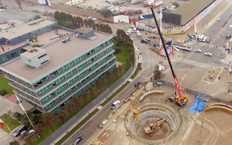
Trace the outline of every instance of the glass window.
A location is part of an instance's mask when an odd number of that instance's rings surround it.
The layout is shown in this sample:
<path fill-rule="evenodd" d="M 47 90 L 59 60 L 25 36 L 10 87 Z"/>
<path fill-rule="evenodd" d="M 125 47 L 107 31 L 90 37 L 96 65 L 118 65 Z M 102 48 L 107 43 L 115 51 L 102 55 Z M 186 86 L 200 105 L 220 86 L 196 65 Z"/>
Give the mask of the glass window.
<path fill-rule="evenodd" d="M 78 64 L 80 62 L 80 58 L 78 57 L 79 58 L 75 59 L 74 63 L 75 61 L 75 64 Z"/>
<path fill-rule="evenodd" d="M 47 76 L 43 78 L 42 77 L 42 82 L 45 83 L 49 81 L 49 77 Z"/>
<path fill-rule="evenodd" d="M 18 54 L 21 54 L 21 51 L 19 49 L 18 51 L 11 53 L 11 57 L 13 58 L 20 55 Z"/>
<path fill-rule="evenodd" d="M 10 59 L 11 57 L 8 55 L 5 56 L 0 58 L 0 63 L 4 62 Z"/>
<path fill-rule="evenodd" d="M 61 68 L 63 68 L 63 71 L 65 71 L 69 69 L 69 64 L 67 64 Z"/>

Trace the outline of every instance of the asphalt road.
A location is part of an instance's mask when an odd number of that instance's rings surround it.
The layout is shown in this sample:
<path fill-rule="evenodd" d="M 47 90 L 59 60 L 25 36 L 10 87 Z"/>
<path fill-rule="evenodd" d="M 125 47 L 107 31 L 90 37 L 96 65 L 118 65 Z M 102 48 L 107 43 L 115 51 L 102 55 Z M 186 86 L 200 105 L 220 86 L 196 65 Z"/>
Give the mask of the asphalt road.
<path fill-rule="evenodd" d="M 196 65 L 200 65 L 205 64 L 205 66 L 209 66 L 220 67 L 226 65 L 219 61 L 220 59 L 224 59 L 226 54 L 225 53 L 223 46 L 226 44 L 227 40 L 225 39 L 226 35 L 231 34 L 232 30 L 229 30 L 229 25 L 231 25 L 232 23 L 232 19 L 229 20 L 223 29 L 222 27 L 226 20 L 227 21 L 231 14 L 232 9 L 231 5 L 228 9 L 223 12 L 220 16 L 221 20 L 217 22 L 217 17 L 212 20 L 213 21 L 214 21 L 210 27 L 205 27 L 204 35 L 210 37 L 208 38 L 212 38 L 214 36 L 215 36 L 214 40 L 210 43 L 202 42 L 196 43 L 195 39 L 195 43 L 192 47 L 192 51 L 190 52 L 181 52 L 183 53 L 183 57 L 180 61 L 180 62 L 175 64 L 176 67 L 183 68 L 187 67 L 192 68 L 196 67 Z M 198 24 L 202 26 L 207 24 L 209 22 L 205 20 L 209 19 L 207 15 L 200 24 Z M 203 55 L 206 51 L 212 53 L 212 57 Z M 194 52 L 194 49 L 200 49 L 203 51 L 200 53 Z M 190 62 L 188 64 L 182 63 L 180 63 L 186 61 Z M 210 13 L 209 17 L 212 17 Z M 191 65 L 192 62 L 192 66 L 188 66 Z M 219 9 L 216 10 L 220 11 Z"/>
<path fill-rule="evenodd" d="M 126 98 L 130 96 L 132 92 L 133 92 L 137 89 L 134 86 L 135 83 L 141 81 L 139 82 L 144 82 L 149 80 L 150 76 L 151 76 L 154 69 L 154 66 L 155 64 L 151 62 L 157 62 L 159 58 L 155 57 L 154 58 L 155 54 L 154 53 L 150 53 L 150 50 L 148 49 L 148 45 L 144 44 L 141 44 L 139 39 L 134 39 L 134 44 L 140 49 L 136 49 L 136 51 L 137 57 L 139 53 L 142 52 L 143 61 L 142 66 L 142 70 L 141 70 L 139 75 L 127 86 L 116 96 L 106 105 L 97 113 L 97 115 L 90 119 L 87 124 L 82 127 L 77 133 L 73 134 L 71 138 L 64 143 L 64 145 L 68 145 L 73 144 L 76 139 L 81 136 L 89 136 L 89 135 L 92 130 L 96 130 L 96 129 L 101 122 L 105 119 L 106 119 L 109 114 L 112 113 L 112 109 L 111 111 L 110 106 L 114 101 L 118 100 L 122 100 Z M 123 103 L 122 101 L 120 102 Z"/>

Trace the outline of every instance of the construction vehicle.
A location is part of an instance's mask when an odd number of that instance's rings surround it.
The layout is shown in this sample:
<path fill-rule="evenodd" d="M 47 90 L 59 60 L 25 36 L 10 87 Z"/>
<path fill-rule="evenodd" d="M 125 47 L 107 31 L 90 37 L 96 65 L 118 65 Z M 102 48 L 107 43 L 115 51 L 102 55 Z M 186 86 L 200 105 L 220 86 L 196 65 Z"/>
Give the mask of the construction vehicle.
<path fill-rule="evenodd" d="M 175 92 L 173 95 L 169 97 L 166 101 L 168 101 L 169 99 L 169 101 L 174 103 L 180 107 L 183 107 L 187 102 L 188 101 L 187 96 L 184 96 L 180 98 L 180 97 L 175 95 Z"/>
<path fill-rule="evenodd" d="M 133 109 L 133 112 L 136 116 L 137 122 L 138 120 L 139 114 L 141 110 L 140 109 L 136 107 L 136 109 Z"/>
<path fill-rule="evenodd" d="M 150 126 L 144 128 L 144 129 L 147 135 L 148 134 L 151 136 L 158 131 L 161 126 L 162 128 L 162 126 L 166 120 L 167 119 L 163 119 L 159 120 L 157 123 L 153 124 L 150 124 Z"/>
<path fill-rule="evenodd" d="M 136 108 L 132 110 L 134 111 L 133 112 L 136 116 L 137 121 L 138 121 L 139 113 L 142 111 L 140 109 L 136 107 L 133 101 L 131 100 L 132 105 Z"/>
<path fill-rule="evenodd" d="M 162 44 L 164 48 L 165 54 L 166 52 L 166 57 L 167 57 L 170 68 L 173 76 L 176 88 L 178 92 L 179 96 L 176 96 L 176 93 L 174 93 L 175 97 L 174 98 L 168 97 L 171 99 L 167 99 L 171 101 L 172 101 L 179 106 L 180 104 L 180 107 L 183 107 L 187 102 L 188 101 L 187 96 L 182 97 L 180 87 L 175 73 L 174 72 L 169 56 L 169 54 L 168 54 L 164 40 L 164 39 L 160 30 L 160 28 L 158 24 L 157 20 L 152 7 L 148 5 L 149 8 L 151 9 L 153 17 L 155 21 L 156 26 L 159 33 L 160 38 L 162 42 Z"/>

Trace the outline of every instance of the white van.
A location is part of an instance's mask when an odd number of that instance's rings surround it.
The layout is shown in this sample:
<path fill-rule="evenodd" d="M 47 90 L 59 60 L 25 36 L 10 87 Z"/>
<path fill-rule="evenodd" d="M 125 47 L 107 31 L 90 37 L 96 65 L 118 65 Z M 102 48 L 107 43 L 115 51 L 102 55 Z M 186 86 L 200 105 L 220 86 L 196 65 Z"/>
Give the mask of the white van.
<path fill-rule="evenodd" d="M 230 25 L 229 27 L 230 31 L 232 29 L 232 25 Z"/>

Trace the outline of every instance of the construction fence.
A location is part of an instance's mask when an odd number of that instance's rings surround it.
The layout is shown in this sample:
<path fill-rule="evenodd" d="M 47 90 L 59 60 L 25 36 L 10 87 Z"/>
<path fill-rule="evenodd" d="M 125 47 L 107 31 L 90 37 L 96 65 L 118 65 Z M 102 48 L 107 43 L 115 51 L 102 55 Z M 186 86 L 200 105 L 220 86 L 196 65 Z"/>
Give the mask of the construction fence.
<path fill-rule="evenodd" d="M 171 140 L 172 139 L 178 134 L 181 128 L 182 124 L 182 117 L 178 107 L 174 104 L 168 101 L 166 103 L 166 99 L 160 98 L 150 98 L 148 99 L 143 100 L 145 101 L 140 102 L 136 102 L 136 105 L 139 105 L 140 103 L 151 102 L 157 102 L 164 103 L 170 106 L 175 109 L 178 113 L 178 114 L 180 117 L 180 124 L 177 130 L 176 130 L 167 137 L 163 139 L 155 140 L 151 140 L 145 139 L 133 134 L 127 127 L 125 123 L 125 127 L 129 136 L 130 136 L 136 140 L 142 143 L 147 144 L 161 144 Z M 125 114 L 124 122 L 127 122 L 127 118 L 126 116 L 128 115 L 129 111 Z"/>

